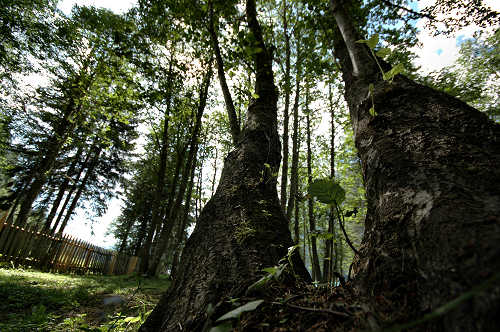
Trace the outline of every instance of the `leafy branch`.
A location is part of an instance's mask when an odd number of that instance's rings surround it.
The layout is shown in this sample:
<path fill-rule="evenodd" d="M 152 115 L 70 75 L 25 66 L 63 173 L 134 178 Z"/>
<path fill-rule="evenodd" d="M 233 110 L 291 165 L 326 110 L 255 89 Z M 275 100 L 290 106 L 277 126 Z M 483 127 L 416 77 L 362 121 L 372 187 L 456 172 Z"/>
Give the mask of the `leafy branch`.
<path fill-rule="evenodd" d="M 374 34 L 367 40 L 359 40 L 355 43 L 361 43 L 367 45 L 382 75 L 383 81 L 388 81 L 392 84 L 394 77 L 399 74 L 405 69 L 402 63 L 399 63 L 386 72 L 383 69 L 378 59 L 379 57 L 383 59 L 391 55 L 393 51 L 388 47 L 382 48 L 375 52 L 375 48 L 379 41 L 379 34 Z M 375 112 L 374 101 L 374 84 L 370 82 L 369 87 L 369 95 L 372 102 L 372 106 L 369 110 L 370 115 L 374 117 L 378 114 Z"/>

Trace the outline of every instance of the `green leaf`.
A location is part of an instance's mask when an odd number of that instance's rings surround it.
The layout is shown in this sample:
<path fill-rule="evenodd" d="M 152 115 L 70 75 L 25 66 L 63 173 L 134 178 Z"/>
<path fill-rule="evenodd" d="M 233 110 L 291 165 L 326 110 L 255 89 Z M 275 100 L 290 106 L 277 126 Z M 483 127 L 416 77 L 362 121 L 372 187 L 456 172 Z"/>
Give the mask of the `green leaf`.
<path fill-rule="evenodd" d="M 379 40 L 379 35 L 377 34 L 373 34 L 366 42 L 367 46 L 371 49 L 373 50 L 376 46 L 377 45 Z"/>
<path fill-rule="evenodd" d="M 267 274 L 251 285 L 247 288 L 247 292 L 252 292 L 257 290 L 261 288 L 265 285 L 270 281 L 272 280 L 272 276 L 271 274 Z"/>
<path fill-rule="evenodd" d="M 331 204 L 335 203 L 339 205 L 345 200 L 345 190 L 336 182 L 332 179 L 324 178 L 326 179 L 320 179 L 315 181 L 309 185 L 308 192 L 312 197 L 316 197 L 318 201 L 327 204 Z"/>
<path fill-rule="evenodd" d="M 387 48 L 382 48 L 376 52 L 376 55 L 382 58 L 384 58 L 389 55 L 391 54 L 391 49 Z"/>
<path fill-rule="evenodd" d="M 252 95 L 252 98 L 257 99 L 259 98 L 259 95 L 255 93 L 252 93 L 251 97 Z"/>
<path fill-rule="evenodd" d="M 393 77 L 400 73 L 404 70 L 404 67 L 402 63 L 399 63 L 390 70 L 387 72 L 383 74 L 383 79 L 387 81 L 393 79 Z"/>
<path fill-rule="evenodd" d="M 226 322 L 224 323 L 219 325 L 211 328 L 209 331 L 210 332 L 227 332 L 232 331 L 232 326 L 231 322 Z"/>
<path fill-rule="evenodd" d="M 275 274 L 279 268 L 278 266 L 273 266 L 275 267 L 270 267 L 262 269 L 262 271 L 268 272 L 270 274 Z"/>
<path fill-rule="evenodd" d="M 374 89 L 374 85 L 375 84 L 371 83 L 369 85 L 369 90 L 370 96 L 373 96 Z"/>
<path fill-rule="evenodd" d="M 141 317 L 139 316 L 134 316 L 136 317 L 130 316 L 132 317 L 125 317 L 127 318 L 123 319 L 123 322 L 135 323 L 140 321 L 141 319 Z"/>
<path fill-rule="evenodd" d="M 375 117 L 377 114 L 373 105 L 369 110 L 369 114 L 373 117 Z"/>
<path fill-rule="evenodd" d="M 257 300 L 248 303 L 233 310 L 225 314 L 218 319 L 217 318 L 217 322 L 229 319 L 233 319 L 237 318 L 244 312 L 252 311 L 256 309 L 258 306 L 264 302 L 264 300 Z"/>

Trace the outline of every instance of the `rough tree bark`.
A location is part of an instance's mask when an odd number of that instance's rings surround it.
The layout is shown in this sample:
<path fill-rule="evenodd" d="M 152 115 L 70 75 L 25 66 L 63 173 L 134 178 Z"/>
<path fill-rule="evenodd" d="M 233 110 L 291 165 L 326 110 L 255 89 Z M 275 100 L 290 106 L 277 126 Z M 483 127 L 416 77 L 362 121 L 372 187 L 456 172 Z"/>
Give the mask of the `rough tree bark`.
<path fill-rule="evenodd" d="M 500 288 L 498 281 L 500 266 L 500 163 L 500 126 L 492 122 L 483 114 L 451 96 L 418 84 L 398 74 L 392 83 L 383 81 L 377 66 L 365 45 L 354 43 L 360 38 L 352 24 L 347 5 L 332 2 L 332 11 L 344 39 L 336 41 L 335 52 L 340 59 L 345 85 L 345 94 L 354 130 L 356 146 L 361 160 L 368 204 L 364 238 L 353 268 L 355 275 L 354 284 L 360 294 L 385 298 L 393 317 L 408 320 L 430 312 L 495 277 L 497 281 L 485 292 L 479 293 L 471 299 L 455 304 L 454 310 L 420 328 L 431 331 L 493 331 L 499 328 L 497 315 L 500 310 Z M 373 102 L 377 115 L 372 117 L 369 113 L 372 102 L 368 92 L 370 83 L 374 84 Z"/>
<path fill-rule="evenodd" d="M 280 145 L 277 130 L 277 93 L 274 83 L 272 68 L 272 56 L 264 44 L 259 24 L 256 18 L 255 1 L 247 0 L 246 7 L 248 25 L 262 51 L 255 55 L 256 82 L 255 91 L 260 97 L 251 103 L 248 110 L 248 117 L 238 145 L 226 158 L 219 185 L 215 195 L 205 206 L 183 252 L 178 276 L 139 331 L 177 331 L 181 328 L 188 331 L 201 331 L 207 322 L 206 310 L 209 304 L 216 306 L 228 297 L 242 295 L 250 284 L 257 280 L 262 268 L 276 265 L 280 259 L 287 255 L 287 248 L 293 245 L 288 227 L 288 223 L 281 209 L 276 188 L 276 177 L 274 173 L 278 170 L 280 161 Z M 300 258 L 294 254 L 294 265 L 298 274 L 307 279 L 308 274 Z"/>

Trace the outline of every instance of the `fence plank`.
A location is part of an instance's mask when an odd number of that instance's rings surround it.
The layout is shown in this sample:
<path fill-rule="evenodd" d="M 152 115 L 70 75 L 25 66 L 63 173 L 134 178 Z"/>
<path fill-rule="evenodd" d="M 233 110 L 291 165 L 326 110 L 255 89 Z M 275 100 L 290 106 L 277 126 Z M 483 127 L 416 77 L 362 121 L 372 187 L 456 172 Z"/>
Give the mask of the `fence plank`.
<path fill-rule="evenodd" d="M 6 213 L 0 219 L 0 260 L 13 261 L 17 264 L 24 264 L 56 272 L 94 273 L 107 274 L 130 274 L 136 270 L 138 257 L 119 254 L 113 251 L 102 248 L 67 234 L 56 236 L 39 232 L 36 225 L 31 226 L 25 229 L 6 223 Z"/>

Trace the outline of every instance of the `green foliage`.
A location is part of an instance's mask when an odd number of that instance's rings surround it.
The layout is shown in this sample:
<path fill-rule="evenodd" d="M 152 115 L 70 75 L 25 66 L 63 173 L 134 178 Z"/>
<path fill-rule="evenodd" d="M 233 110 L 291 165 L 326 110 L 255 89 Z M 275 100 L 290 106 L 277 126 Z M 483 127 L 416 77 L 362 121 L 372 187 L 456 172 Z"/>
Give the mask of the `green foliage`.
<path fill-rule="evenodd" d="M 343 203 L 346 194 L 344 189 L 340 185 L 339 183 L 332 179 L 325 178 L 313 181 L 309 186 L 308 191 L 309 195 L 317 198 L 317 200 L 323 203 L 328 204 L 335 204 L 339 205 Z"/>
<path fill-rule="evenodd" d="M 375 49 L 379 42 L 379 34 L 374 34 L 367 40 L 358 40 L 357 43 L 365 44 L 369 47 L 370 51 L 378 66 L 382 74 L 383 80 L 386 81 L 392 82 L 394 77 L 398 74 L 402 73 L 404 69 L 403 63 L 399 63 L 386 72 L 383 70 L 377 57 L 377 56 L 384 57 L 389 57 L 392 53 L 391 48 L 383 48 L 376 52 L 375 53 Z"/>
<path fill-rule="evenodd" d="M 460 47 L 460 55 L 455 64 L 444 68 L 437 72 L 433 72 L 423 77 L 418 78 L 425 84 L 454 96 L 484 112 L 493 120 L 500 121 L 500 101 L 498 97 L 498 92 L 500 89 L 500 78 L 498 73 L 500 72 L 500 30 L 489 35 L 481 34 L 471 39 L 465 40 Z"/>

